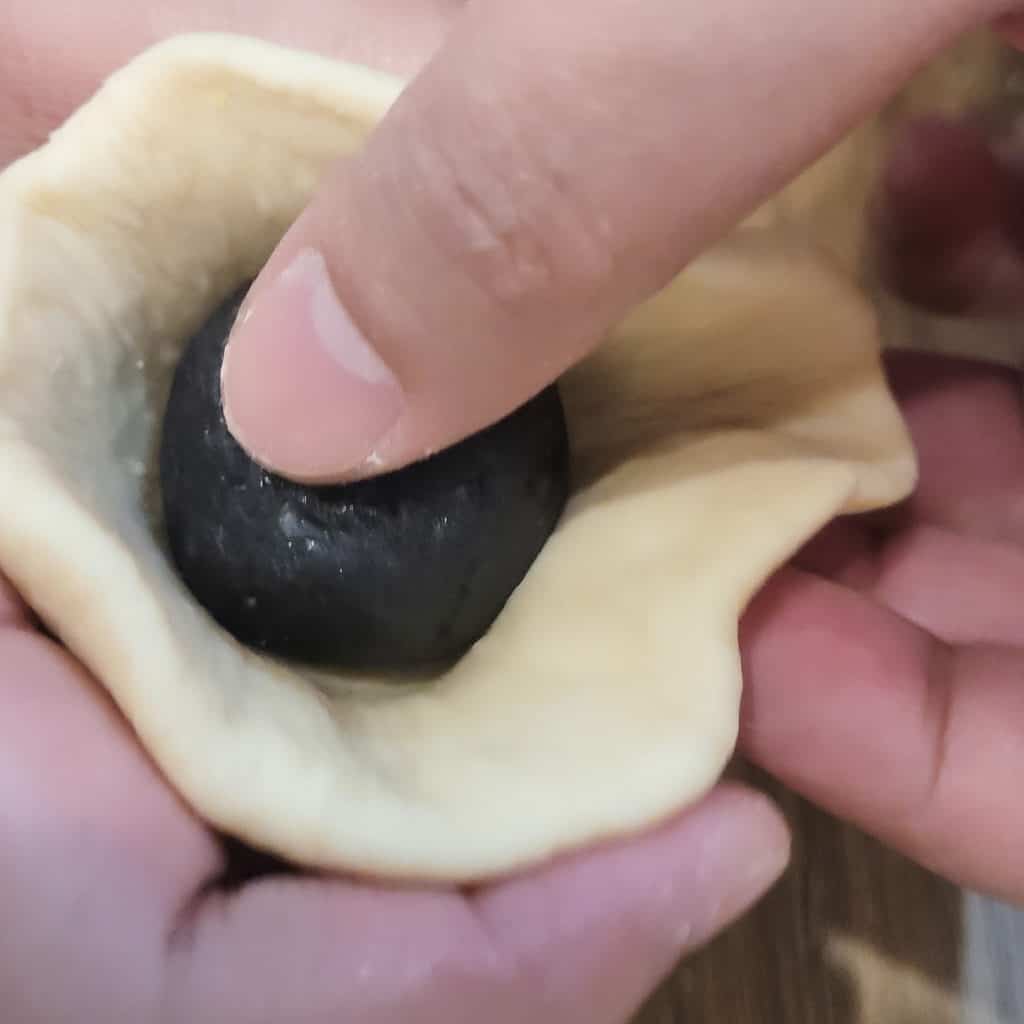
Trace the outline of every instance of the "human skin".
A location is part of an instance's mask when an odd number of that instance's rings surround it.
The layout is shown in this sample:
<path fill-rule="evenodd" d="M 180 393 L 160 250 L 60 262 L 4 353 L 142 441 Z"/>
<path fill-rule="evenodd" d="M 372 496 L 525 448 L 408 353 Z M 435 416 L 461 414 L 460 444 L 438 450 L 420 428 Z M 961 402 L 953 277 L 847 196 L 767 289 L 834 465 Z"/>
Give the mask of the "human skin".
<path fill-rule="evenodd" d="M 811 13 L 803 0 L 647 0 L 643 3 L 480 0 L 469 5 L 357 157 L 339 164 L 257 277 L 225 354 L 225 413 L 236 438 L 259 461 L 297 480 L 335 481 L 393 469 L 457 440 L 511 411 L 596 346 L 629 309 L 670 280 L 694 256 L 891 95 L 923 61 L 1000 8 L 986 0 L 921 0 L 913 4 L 818 2 Z M 332 290 L 339 301 L 325 314 Z"/>
<path fill-rule="evenodd" d="M 495 32 L 485 3 L 452 34 L 461 4 L 338 4 L 298 0 L 284 11 L 265 3 L 98 3 L 61 14 L 58 34 L 45 3 L 15 0 L 0 11 L 0 158 L 11 159 L 35 145 L 112 69 L 153 41 L 182 30 L 232 29 L 371 63 L 410 77 L 448 46 L 359 161 L 340 169 L 272 261 L 263 283 L 311 242 L 323 251 L 332 282 L 388 364 L 401 370 L 404 425 L 386 456 L 397 463 L 475 428 L 471 419 L 442 416 L 453 388 L 491 395 L 472 415 L 495 418 L 593 346 L 604 321 L 655 287 L 740 214 L 830 142 L 956 32 L 997 13 L 994 5 L 929 0 L 880 24 L 850 4 L 819 5 L 812 23 L 803 4 L 742 2 L 693 6 L 684 33 L 677 11 L 649 11 L 659 46 L 636 81 L 629 61 L 593 79 L 592 51 L 584 47 L 543 120 L 527 119 L 529 160 L 546 151 L 547 132 L 580 127 L 561 173 L 612 218 L 602 254 L 577 207 L 546 206 L 548 186 L 523 198 L 537 216 L 514 224 L 481 267 L 465 256 L 466 227 L 439 242 L 435 228 L 416 234 L 454 202 L 440 182 L 435 211 L 412 211 L 405 229 L 372 203 L 365 181 L 386 171 L 397 189 L 411 169 L 402 129 L 427 115 L 459 122 L 461 77 Z M 645 837 L 558 862 L 492 887 L 474 890 L 399 890 L 334 878 L 265 876 L 239 882 L 237 859 L 165 786 L 95 682 L 47 637 L 8 587 L 0 604 L 0 799 L 7 837 L 0 854 L 0 902 L 14 923 L 0 937 L 0 992 L 18 1021 L 329 1021 L 621 1023 L 671 964 L 749 906 L 783 869 L 787 853 L 786 830 L 768 802 L 738 787 L 721 787 L 698 807 Z M 1024 623 L 1011 598 L 1024 589 L 1024 434 L 1014 373 L 963 363 L 904 356 L 892 376 L 923 459 L 922 487 L 900 515 L 836 523 L 763 590 L 744 619 L 743 751 L 795 788 L 957 880 L 1024 900 L 1018 859 L 1024 828 L 1013 782 L 1022 772 Z M 365 272 L 398 265 L 390 296 L 415 312 L 393 327 L 388 310 L 370 311 L 348 245 Z M 890 196 L 878 210 L 881 239 L 942 228 L 940 203 L 910 214 Z M 487 348 L 486 358 L 467 358 L 465 329 L 429 304 L 431 289 L 464 298 Z M 333 465 L 319 452 L 291 452 L 330 478 L 349 476 L 360 446 L 340 436 Z M 519 26 L 496 16 L 503 39 L 519 30 L 571 41 L 570 3 L 559 9 L 566 24 L 532 20 L 527 3 Z M 510 120 L 518 93 L 499 59 L 490 102 Z M 252 363 L 237 363 L 239 387 L 275 368 L 275 351 L 256 342 Z M 497 223 L 488 191 L 506 183 L 488 164 L 476 190 L 491 235 Z M 673 60 L 672 43 L 693 55 L 717 51 L 748 71 L 738 79 L 718 62 Z M 962 281 L 953 244 L 932 270 L 933 281 Z M 911 191 L 925 195 L 944 165 L 941 146 Z M 910 246 L 891 245 L 894 280 L 906 277 Z M 430 354 L 419 386 L 404 361 L 413 351 Z M 616 24 L 642 56 L 646 26 Z M 632 118 L 648 93 L 676 99 Z M 985 300 L 984 282 L 971 280 L 964 305 Z M 831 90 L 812 88 L 829 53 Z M 496 166 L 518 166 L 499 136 Z M 613 81 L 610 103 L 580 104 Z M 247 428 L 282 425 L 267 411 Z M 679 143 L 680 108 L 686 110 L 686 146 Z M 713 126 L 740 116 L 724 138 Z M 317 412 L 330 418 L 337 388 Z"/>
<path fill-rule="evenodd" d="M 405 888 L 290 872 L 226 841 L 199 821 L 164 782 L 96 681 L 35 624 L 29 610 L 0 578 L 0 908 L 0 997 L 4 1018 L 23 1024 L 296 1024 L 357 1021 L 361 1024 L 522 1024 L 622 1024 L 682 954 L 700 945 L 751 905 L 777 878 L 788 860 L 789 836 L 780 815 L 765 798 L 736 786 L 720 786 L 698 806 L 642 837 L 568 857 L 490 886 L 468 888 Z M 95 3 L 86 11 L 61 5 L 58 33 L 52 7 L 10 2 L 0 12 L 0 163 L 26 152 L 92 91 L 100 77 L 161 36 L 195 28 L 240 30 L 412 74 L 441 37 L 447 7 L 431 4 L 327 5 L 299 0 L 282 13 L 279 5 Z"/>

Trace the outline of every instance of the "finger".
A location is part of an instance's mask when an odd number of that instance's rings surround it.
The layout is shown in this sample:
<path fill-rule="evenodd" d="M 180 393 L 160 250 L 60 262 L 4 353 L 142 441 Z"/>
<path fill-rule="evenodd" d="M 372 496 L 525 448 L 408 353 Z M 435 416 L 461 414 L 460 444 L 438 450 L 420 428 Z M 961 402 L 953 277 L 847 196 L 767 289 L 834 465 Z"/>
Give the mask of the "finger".
<path fill-rule="evenodd" d="M 0 637 L 6 627 L 22 628 L 30 625 L 30 612 L 7 579 L 0 574 Z"/>
<path fill-rule="evenodd" d="M 547 1000 L 565 1009 L 550 1019 L 614 1024 L 631 1018 L 641 1002 L 683 954 L 698 948 L 748 909 L 778 879 L 788 861 L 789 835 L 779 813 L 764 797 L 732 785 L 721 787 L 699 807 L 652 836 L 595 854 L 588 859 L 568 862 L 483 892 L 477 908 L 486 926 L 544 991 Z"/>
<path fill-rule="evenodd" d="M 219 894 L 199 910 L 184 958 L 181 1019 L 234 1022 L 356 1020 L 363 1024 L 406 1023 L 413 1005 L 418 1024 L 523 1024 L 621 1024 L 681 954 L 705 941 L 757 899 L 779 876 L 788 858 L 788 834 L 779 815 L 764 798 L 732 786 L 723 787 L 684 816 L 649 835 L 565 860 L 463 897 L 454 892 L 362 886 L 341 881 L 289 880 L 254 884 L 232 898 Z M 247 978 L 244 989 L 231 981 Z"/>
<path fill-rule="evenodd" d="M 60 19 L 54 20 L 52 6 L 32 0 L 6 0 L 0 9 L 0 166 L 44 142 L 48 134 L 91 95 L 105 77 L 149 46 L 184 31 L 241 33 L 339 58 L 366 64 L 401 75 L 413 75 L 438 46 L 463 0 L 335 0 L 330 5 L 317 0 L 293 0 L 285 6 L 275 0 L 156 0 L 141 4 L 133 0 L 95 0 L 86 6 L 62 5 Z"/>
<path fill-rule="evenodd" d="M 924 523 L 905 528 L 878 543 L 858 528 L 855 520 L 831 526 L 800 554 L 797 565 L 857 590 L 950 645 L 995 644 L 1019 647 L 1024 636 L 1024 549 L 968 536 Z"/>
<path fill-rule="evenodd" d="M 920 480 L 909 509 L 914 516 L 980 538 L 1024 545 L 1024 415 L 1020 375 L 1008 369 L 978 363 L 906 353 L 890 361 L 891 380 L 907 420 L 920 463 Z"/>
<path fill-rule="evenodd" d="M 201 882 L 218 871 L 219 852 L 211 837 L 174 798 L 92 679 L 63 651 L 39 635 L 24 631 L 0 632 L 0 899 L 5 926 L 0 931 L 0 992 L 4 993 L 5 1018 L 16 1020 L 147 1020 L 162 991 L 165 935 L 180 907 Z"/>
<path fill-rule="evenodd" d="M 1012 233 L 1018 182 L 998 157 L 980 125 L 933 117 L 921 118 L 907 125 L 895 141 L 870 210 L 877 264 L 883 282 L 903 299 L 936 313 L 953 314 L 1018 311 L 1024 307 L 1024 255 Z"/>
<path fill-rule="evenodd" d="M 910 5 L 783 2 L 739 0 L 710 4 L 649 0 L 642 8 L 609 0 L 567 3 L 483 1 L 469 6 L 434 59 L 388 114 L 361 156 L 339 168 L 286 237 L 253 288 L 227 350 L 224 371 L 225 408 L 235 437 L 260 461 L 294 478 L 321 482 L 388 470 L 448 445 L 505 415 L 583 356 L 632 305 L 667 282 L 693 255 L 836 139 L 986 8 L 985 0 L 928 0 Z M 828 66 L 829 89 L 821 88 L 822 66 Z"/>
<path fill-rule="evenodd" d="M 1012 852 L 1024 848 L 1024 819 L 1019 812 L 1019 780 L 1024 769 L 1024 689 L 1021 685 L 1024 659 L 1019 652 L 993 648 L 950 648 L 861 595 L 830 582 L 792 570 L 783 573 L 756 599 L 742 625 L 746 684 L 740 746 L 751 759 L 807 797 L 959 883 L 984 889 L 1011 900 L 1024 900 L 1024 863 Z"/>

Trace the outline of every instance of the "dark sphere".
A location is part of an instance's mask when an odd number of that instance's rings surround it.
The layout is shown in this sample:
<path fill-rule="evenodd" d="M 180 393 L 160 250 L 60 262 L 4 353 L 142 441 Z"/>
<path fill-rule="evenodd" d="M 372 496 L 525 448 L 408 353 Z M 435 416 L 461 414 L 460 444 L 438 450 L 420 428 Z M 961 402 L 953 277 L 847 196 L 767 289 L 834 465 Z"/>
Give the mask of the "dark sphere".
<path fill-rule="evenodd" d="M 558 389 L 551 387 L 499 423 L 426 460 L 387 475 L 342 486 L 302 486 L 269 473 L 249 458 L 228 432 L 222 410 L 219 372 L 228 335 L 245 290 L 232 296 L 192 339 L 177 368 L 164 418 L 160 462 L 166 528 L 172 556 L 186 585 L 214 619 L 241 641 L 261 651 L 306 662 L 352 669 L 410 670 L 458 657 L 486 632 L 553 532 L 568 496 L 568 440 Z"/>

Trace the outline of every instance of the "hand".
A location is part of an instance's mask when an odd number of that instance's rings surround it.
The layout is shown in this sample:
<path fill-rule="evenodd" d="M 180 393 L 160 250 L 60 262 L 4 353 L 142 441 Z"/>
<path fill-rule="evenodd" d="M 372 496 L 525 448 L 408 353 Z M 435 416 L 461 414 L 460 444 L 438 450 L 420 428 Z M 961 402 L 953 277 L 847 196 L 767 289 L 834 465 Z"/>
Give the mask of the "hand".
<path fill-rule="evenodd" d="M 785 826 L 768 801 L 738 787 L 722 786 L 697 807 L 648 836 L 566 859 L 496 885 L 469 890 L 402 888 L 293 874 L 208 831 L 166 786 L 94 679 L 33 625 L 26 608 L 0 580 L 0 900 L 4 925 L 0 939 L 0 991 L 4 1018 L 20 1023 L 253 1024 L 357 1021 L 361 1024 L 476 1024 L 483 1019 L 498 1024 L 622 1024 L 680 955 L 702 943 L 756 900 L 782 871 L 789 851 Z M 95 84 L 93 77 L 151 41 L 152 33 L 196 27 L 196 12 L 203 11 L 203 27 L 230 27 L 274 36 L 279 3 L 247 4 L 251 25 L 231 21 L 234 4 L 201 2 L 191 16 L 133 4 L 93 4 L 82 26 L 63 24 L 76 50 L 63 61 L 50 34 L 31 42 L 34 29 L 54 22 L 36 14 L 43 5 L 15 2 L 16 24 L 0 23 L 0 49 L 19 43 L 0 67 L 11 79 L 0 91 L 0 107 L 15 97 L 34 98 L 0 119 L 9 156 L 25 151 Z M 403 4 L 420 42 L 396 34 L 398 5 L 364 20 L 357 34 L 334 45 L 324 4 L 298 2 L 287 10 L 287 23 L 300 23 L 331 52 L 353 57 L 356 39 L 377 38 L 411 66 L 442 27 L 444 6 Z M 47 70 L 45 88 L 35 88 L 14 73 Z"/>
<path fill-rule="evenodd" d="M 645 0 L 639 5 L 610 0 L 478 0 L 457 17 L 440 48 L 378 128 L 362 155 L 339 166 L 273 255 L 252 290 L 224 358 L 224 396 L 228 422 L 238 440 L 257 460 L 287 476 L 306 481 L 341 480 L 394 469 L 460 439 L 511 411 L 591 350 L 628 309 L 674 277 L 692 257 L 890 96 L 927 59 L 964 31 L 1008 8 L 1006 0 L 920 0 L 912 4 L 739 0 Z M 280 324 L 288 323 L 288 344 L 282 346 Z"/>
<path fill-rule="evenodd" d="M 171 793 L 97 685 L 64 651 L 33 628 L 24 609 L 9 591 L 0 594 L 0 895 L 5 925 L 0 936 L 0 982 L 5 1018 L 23 1024 L 187 1024 L 262 1024 L 357 1021 L 361 1024 L 523 1024 L 623 1024 L 682 952 L 694 948 L 748 907 L 783 870 L 789 848 L 785 826 L 765 799 L 725 785 L 687 814 L 646 837 L 559 862 L 518 878 L 471 891 L 408 889 L 278 873 L 209 832 Z"/>
<path fill-rule="evenodd" d="M 892 378 L 920 455 L 922 478 L 915 497 L 899 512 L 834 523 L 758 596 L 745 621 L 746 692 L 741 745 L 749 756 L 803 794 L 960 883 L 1024 903 L 1024 818 L 1019 789 L 1024 773 L 1024 413 L 1020 373 L 961 360 L 902 354 L 891 361 Z M 1001 132 L 994 139 L 976 124 L 926 120 L 911 125 L 895 149 L 874 215 L 888 279 L 904 296 L 935 312 L 1024 309 L 1024 235 L 1021 231 L 1024 188 L 1019 159 L 1020 136 Z"/>

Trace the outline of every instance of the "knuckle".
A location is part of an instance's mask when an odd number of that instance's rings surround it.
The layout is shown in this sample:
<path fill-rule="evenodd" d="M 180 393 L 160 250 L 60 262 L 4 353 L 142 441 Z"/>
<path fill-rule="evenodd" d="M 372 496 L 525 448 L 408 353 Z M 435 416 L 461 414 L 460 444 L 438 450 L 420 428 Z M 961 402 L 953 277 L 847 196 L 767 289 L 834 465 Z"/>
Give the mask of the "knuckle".
<path fill-rule="evenodd" d="M 553 150 L 540 142 L 530 143 L 508 125 L 495 131 L 496 116 L 478 134 L 470 131 L 419 133 L 410 142 L 410 165 L 416 178 L 417 219 L 439 253 L 491 301 L 503 306 L 517 306 L 550 298 L 596 294 L 607 282 L 614 266 L 607 221 L 588 207 Z"/>

